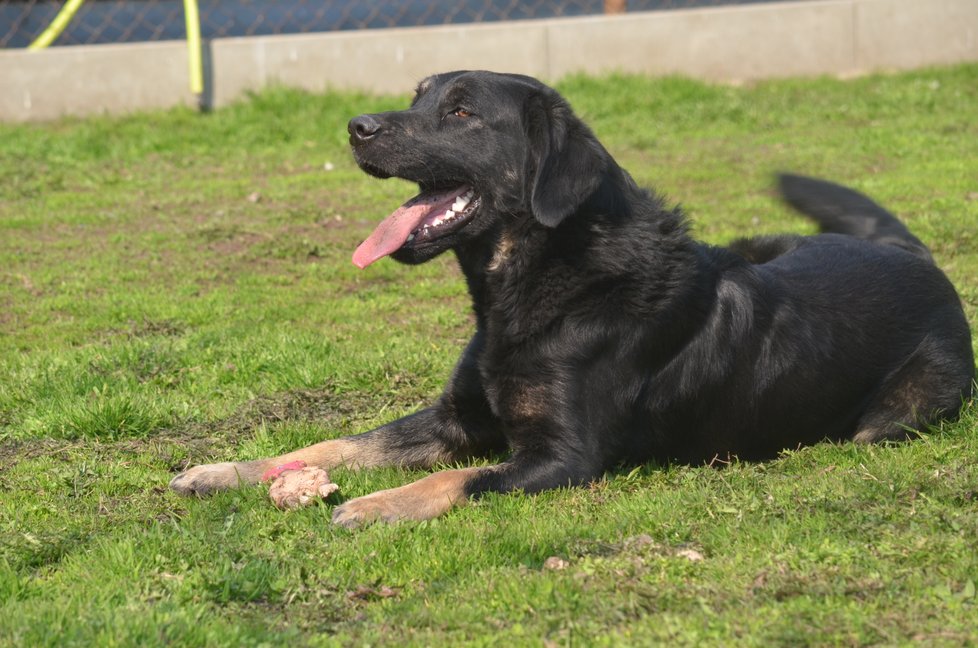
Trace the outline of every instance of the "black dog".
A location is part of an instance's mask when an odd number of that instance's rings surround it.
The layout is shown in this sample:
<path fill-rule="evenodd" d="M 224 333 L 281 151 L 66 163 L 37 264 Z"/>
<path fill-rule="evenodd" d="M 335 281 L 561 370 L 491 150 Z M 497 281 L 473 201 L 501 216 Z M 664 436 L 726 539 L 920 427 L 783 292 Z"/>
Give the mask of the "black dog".
<path fill-rule="evenodd" d="M 256 481 L 265 470 L 296 459 L 319 466 L 396 464 L 425 467 L 508 450 L 509 458 L 496 465 L 438 472 L 409 485 L 353 499 L 336 508 L 333 521 L 350 526 L 372 520 L 425 519 L 484 492 L 534 491 L 589 482 L 622 463 L 770 458 L 783 449 L 827 439 L 866 442 L 904 438 L 941 417 L 953 417 L 970 393 L 975 372 L 969 329 L 957 295 L 924 246 L 897 219 L 859 193 L 824 181 L 782 175 L 779 186 L 786 201 L 819 223 L 825 233 L 810 237 L 787 236 L 738 241 L 727 250 L 692 241 L 681 213 L 633 182 L 556 92 L 528 76 L 455 71 L 423 80 L 409 110 L 356 117 L 348 126 L 356 162 L 369 174 L 417 181 L 422 192 L 388 217 L 355 252 L 353 260 L 361 268 L 386 255 L 414 265 L 450 249 L 456 253 L 473 300 L 477 328 L 442 396 L 433 406 L 362 435 L 324 442 L 271 460 L 198 466 L 176 477 L 170 485 L 182 493 L 201 493 Z"/>

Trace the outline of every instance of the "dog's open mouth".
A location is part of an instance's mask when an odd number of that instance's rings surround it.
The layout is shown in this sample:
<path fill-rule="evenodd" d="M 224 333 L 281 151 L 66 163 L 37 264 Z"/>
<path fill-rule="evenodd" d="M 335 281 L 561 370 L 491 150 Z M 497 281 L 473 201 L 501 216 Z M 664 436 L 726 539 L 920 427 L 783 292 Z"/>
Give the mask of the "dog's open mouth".
<path fill-rule="evenodd" d="M 406 202 L 377 226 L 373 232 L 353 253 L 353 263 L 362 269 L 379 259 L 407 246 L 415 246 L 441 237 L 461 229 L 469 222 L 480 204 L 480 200 L 469 186 L 463 185 L 454 189 L 425 191 Z"/>

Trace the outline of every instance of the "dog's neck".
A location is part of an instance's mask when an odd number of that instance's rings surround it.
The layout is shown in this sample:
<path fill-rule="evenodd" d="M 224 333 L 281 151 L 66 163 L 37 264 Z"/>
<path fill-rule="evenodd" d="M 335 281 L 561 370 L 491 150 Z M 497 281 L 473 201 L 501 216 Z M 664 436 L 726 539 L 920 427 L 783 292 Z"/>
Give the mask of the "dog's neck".
<path fill-rule="evenodd" d="M 471 296 L 478 328 L 509 340 L 515 344 L 544 330 L 593 301 L 595 294 L 607 294 L 626 317 L 652 318 L 670 302 L 682 298 L 673 288 L 684 284 L 689 275 L 702 272 L 697 246 L 687 234 L 683 218 L 678 212 L 664 209 L 658 199 L 643 192 L 637 203 L 641 206 L 641 213 L 607 212 L 602 204 L 586 205 L 555 228 L 546 228 L 528 214 L 507 219 L 480 239 L 455 250 Z M 623 250 L 620 246 L 622 239 L 632 244 Z M 620 244 L 604 246 L 604 241 L 616 241 Z"/>

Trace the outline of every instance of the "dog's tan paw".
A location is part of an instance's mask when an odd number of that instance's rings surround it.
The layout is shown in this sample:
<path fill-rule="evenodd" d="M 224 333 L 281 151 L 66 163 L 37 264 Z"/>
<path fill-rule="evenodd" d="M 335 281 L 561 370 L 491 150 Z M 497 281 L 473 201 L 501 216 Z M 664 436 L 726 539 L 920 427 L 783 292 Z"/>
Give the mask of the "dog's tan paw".
<path fill-rule="evenodd" d="M 369 495 L 351 500 L 335 508 L 332 517 L 334 523 L 347 528 L 357 528 L 366 524 L 379 521 L 390 523 L 406 519 L 412 519 L 410 512 L 402 509 L 397 499 L 385 495 L 388 491 L 382 491 Z"/>
<path fill-rule="evenodd" d="M 455 506 L 464 504 L 467 500 L 464 489 L 466 483 L 479 469 L 463 469 L 438 472 L 413 483 L 393 489 L 385 490 L 351 500 L 333 510 L 332 522 L 348 528 L 355 528 L 373 522 L 395 522 L 403 520 L 427 520 L 438 516 Z"/>
<path fill-rule="evenodd" d="M 169 485 L 171 489 L 183 495 L 204 495 L 220 490 L 234 488 L 251 483 L 243 474 L 243 466 L 235 462 L 225 462 L 227 463 L 208 464 L 197 466 L 177 475 L 171 480 Z"/>

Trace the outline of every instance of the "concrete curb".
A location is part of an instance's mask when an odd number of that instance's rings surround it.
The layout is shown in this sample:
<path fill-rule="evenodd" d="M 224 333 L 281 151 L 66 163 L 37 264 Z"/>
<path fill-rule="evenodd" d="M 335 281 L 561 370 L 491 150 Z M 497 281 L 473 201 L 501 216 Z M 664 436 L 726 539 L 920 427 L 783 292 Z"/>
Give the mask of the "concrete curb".
<path fill-rule="evenodd" d="M 520 72 L 553 81 L 574 72 L 601 73 L 613 71 L 656 75 L 679 74 L 713 81 L 730 82 L 792 76 L 856 74 L 978 60 L 978 0 L 811 0 L 605 16 L 298 35 L 217 39 L 209 43 L 208 100 L 218 107 L 274 83 L 318 91 L 333 87 L 391 94 L 409 91 L 419 79 L 433 72 L 465 68 Z M 196 104 L 197 99 L 189 92 L 186 47 L 182 40 L 154 43 L 61 47 L 36 52 L 0 51 L 0 120 L 22 121 Z"/>

